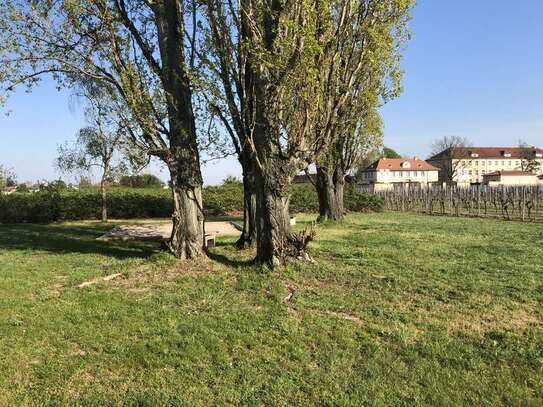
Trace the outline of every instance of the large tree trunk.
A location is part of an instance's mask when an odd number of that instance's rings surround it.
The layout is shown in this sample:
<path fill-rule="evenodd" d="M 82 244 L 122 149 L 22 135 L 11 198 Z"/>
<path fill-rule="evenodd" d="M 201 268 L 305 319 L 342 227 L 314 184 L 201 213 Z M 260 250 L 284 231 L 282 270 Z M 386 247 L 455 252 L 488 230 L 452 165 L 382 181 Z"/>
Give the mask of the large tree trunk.
<path fill-rule="evenodd" d="M 236 244 L 237 248 L 242 248 L 256 244 L 257 238 L 256 232 L 257 210 L 257 204 L 255 178 L 255 175 L 252 164 L 246 156 L 245 159 L 240 159 L 243 171 L 243 182 L 244 204 L 243 227 L 241 235 Z"/>
<path fill-rule="evenodd" d="M 274 175 L 261 173 L 256 175 L 257 207 L 257 261 L 269 264 L 271 267 L 283 264 L 285 260 L 293 251 L 289 248 L 292 238 L 292 234 L 290 226 L 289 205 L 289 195 L 281 185 L 277 185 L 277 180 L 272 179 Z"/>
<path fill-rule="evenodd" d="M 162 66 L 161 78 L 165 91 L 168 114 L 170 146 L 164 157 L 170 171 L 174 206 L 172 234 L 168 246 L 173 254 L 179 258 L 194 258 L 204 254 L 204 219 L 202 201 L 202 180 L 197 142 L 195 121 L 192 105 L 192 95 L 189 78 L 184 66 L 184 35 L 183 16 L 180 2 L 176 0 L 162 0 L 154 3 L 155 14 Z"/>
<path fill-rule="evenodd" d="M 284 264 L 288 259 L 311 260 L 306 250 L 309 243 L 314 237 L 314 233 L 312 229 L 308 232 L 306 230 L 297 233 L 292 231 L 290 226 L 289 205 L 290 194 L 288 190 L 289 182 L 277 177 L 278 171 L 272 171 L 272 173 L 257 173 L 256 179 L 257 195 L 257 254 L 256 261 L 275 267 Z"/>
<path fill-rule="evenodd" d="M 333 220 L 336 221 L 344 218 L 344 195 L 345 175 L 336 167 L 332 172 L 330 169 L 319 166 L 317 166 L 317 175 L 315 185 L 317 191 L 319 206 L 319 221 Z"/>
<path fill-rule="evenodd" d="M 170 240 L 167 244 L 171 252 L 177 257 L 183 259 L 195 258 L 203 254 L 204 248 L 204 218 L 202 208 L 202 187 L 191 187 L 184 185 L 179 185 L 177 175 L 174 170 L 171 174 L 172 194 L 174 209 L 172 216 L 173 227 Z"/>
<path fill-rule="evenodd" d="M 267 264 L 273 267 L 284 264 L 290 258 L 307 260 L 310 258 L 306 250 L 307 246 L 314 236 L 313 231 L 309 233 L 303 232 L 295 233 L 291 230 L 289 209 L 290 191 L 291 182 L 295 172 L 284 158 L 279 155 L 273 142 L 276 136 L 266 134 L 275 130 L 271 127 L 267 127 L 263 125 L 267 121 L 261 120 L 255 131 L 255 138 L 257 146 L 272 153 L 259 156 L 255 174 L 256 198 L 256 212 L 257 252 L 256 261 Z M 263 130 L 265 134 L 258 134 Z"/>

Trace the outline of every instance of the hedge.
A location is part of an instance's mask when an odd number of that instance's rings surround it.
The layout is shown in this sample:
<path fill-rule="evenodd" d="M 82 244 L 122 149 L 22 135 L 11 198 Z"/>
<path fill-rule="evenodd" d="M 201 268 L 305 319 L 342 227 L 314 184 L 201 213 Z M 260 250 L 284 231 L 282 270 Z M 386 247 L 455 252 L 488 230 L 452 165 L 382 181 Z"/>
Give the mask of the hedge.
<path fill-rule="evenodd" d="M 101 212 L 101 198 L 100 191 L 96 189 L 86 189 L 78 191 L 65 190 L 61 191 L 50 190 L 32 193 L 15 193 L 8 195 L 0 195 L 0 223 L 45 222 L 72 220 L 99 219 Z M 158 189 L 111 188 L 108 191 L 108 215 L 112 218 L 161 218 L 170 217 L 172 212 L 171 194 L 169 190 Z M 225 184 L 227 185 L 205 187 L 203 191 L 204 209 L 208 215 L 241 215 L 243 211 L 243 190 L 241 184 Z M 292 213 L 318 211 L 318 202 L 314 188 L 310 185 L 293 185 L 290 206 Z M 380 211 L 383 206 L 382 199 L 376 196 L 358 192 L 353 188 L 347 188 L 345 195 L 345 206 L 350 211 Z"/>

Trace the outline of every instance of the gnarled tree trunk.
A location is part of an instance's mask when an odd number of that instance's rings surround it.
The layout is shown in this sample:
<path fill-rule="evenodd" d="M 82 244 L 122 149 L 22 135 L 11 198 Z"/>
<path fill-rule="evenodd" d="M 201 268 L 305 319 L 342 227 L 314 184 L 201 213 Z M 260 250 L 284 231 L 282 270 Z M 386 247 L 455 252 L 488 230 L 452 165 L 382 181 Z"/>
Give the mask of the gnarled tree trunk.
<path fill-rule="evenodd" d="M 174 209 L 172 216 L 172 232 L 170 240 L 167 243 L 169 249 L 175 256 L 182 259 L 195 258 L 203 254 L 204 250 L 204 218 L 202 208 L 202 190 L 201 186 L 191 186 L 184 184 L 179 185 L 179 179 L 175 170 L 171 172 L 172 194 Z"/>
<path fill-rule="evenodd" d="M 277 179 L 273 179 L 274 175 L 258 173 L 256 177 L 257 205 L 256 216 L 257 214 L 257 261 L 268 264 L 271 266 L 277 266 L 283 264 L 285 260 L 292 252 L 289 247 L 291 243 L 292 234 L 290 226 L 289 205 L 289 194 Z"/>
<path fill-rule="evenodd" d="M 315 185 L 317 192 L 319 204 L 319 221 L 332 220 L 336 221 L 344 218 L 345 211 L 344 206 L 344 194 L 345 176 L 337 167 L 333 171 L 328 168 L 317 166 L 317 173 Z"/>

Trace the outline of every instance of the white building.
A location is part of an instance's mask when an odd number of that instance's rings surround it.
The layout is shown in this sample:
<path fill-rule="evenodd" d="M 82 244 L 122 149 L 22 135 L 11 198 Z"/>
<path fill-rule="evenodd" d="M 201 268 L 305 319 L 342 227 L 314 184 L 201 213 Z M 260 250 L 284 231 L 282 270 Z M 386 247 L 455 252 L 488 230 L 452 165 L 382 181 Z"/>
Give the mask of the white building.
<path fill-rule="evenodd" d="M 509 186 L 537 186 L 539 182 L 538 176 L 533 173 L 522 171 L 517 171 L 515 170 L 511 171 L 497 171 L 483 175 L 483 184 L 491 186 L 498 186 L 502 185 Z"/>
<path fill-rule="evenodd" d="M 517 147 L 464 147 L 460 148 L 448 149 L 428 159 L 428 163 L 440 169 L 440 182 L 450 182 L 461 185 L 477 184 L 483 182 L 484 175 L 499 171 L 525 171 L 528 160 L 539 164 L 536 174 L 543 174 L 543 149 L 534 147 L 523 148 Z"/>
<path fill-rule="evenodd" d="M 430 184 L 438 182 L 438 175 L 439 169 L 420 159 L 394 158 L 382 158 L 371 165 L 362 171 L 362 185 L 368 186 L 372 186 L 375 191 L 392 189 L 396 186 L 402 185 L 419 186 L 424 187 Z"/>

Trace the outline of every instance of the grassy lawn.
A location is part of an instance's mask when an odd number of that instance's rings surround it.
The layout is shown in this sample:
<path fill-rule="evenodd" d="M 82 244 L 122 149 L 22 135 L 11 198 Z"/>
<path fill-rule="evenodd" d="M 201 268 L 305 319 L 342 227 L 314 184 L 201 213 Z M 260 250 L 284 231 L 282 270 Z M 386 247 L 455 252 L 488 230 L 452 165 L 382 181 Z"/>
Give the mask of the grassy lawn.
<path fill-rule="evenodd" d="M 221 240 L 206 262 L 178 262 L 151 244 L 105 243 L 94 240 L 109 227 L 96 223 L 0 226 L 0 405 L 9 405 L 309 405 L 314 404 L 337 405 L 543 405 L 543 226 L 500 221 L 419 216 L 412 214 L 386 213 L 351 215 L 344 223 L 320 227 L 312 248 L 316 264 L 294 264 L 282 271 L 259 270 L 247 263 L 251 253 L 237 251 L 230 245 L 235 239 Z M 81 289 L 76 284 L 120 271 L 124 277 Z"/>

